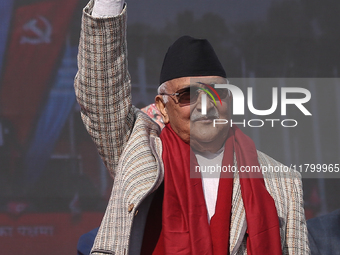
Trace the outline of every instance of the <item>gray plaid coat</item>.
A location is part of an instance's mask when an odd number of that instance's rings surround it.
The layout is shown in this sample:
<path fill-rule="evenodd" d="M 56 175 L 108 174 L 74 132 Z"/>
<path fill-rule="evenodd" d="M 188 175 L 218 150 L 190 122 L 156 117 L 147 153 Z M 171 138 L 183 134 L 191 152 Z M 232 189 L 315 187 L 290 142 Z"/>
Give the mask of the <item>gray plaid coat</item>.
<path fill-rule="evenodd" d="M 93 18 L 90 14 L 93 7 L 93 1 L 90 1 L 83 11 L 81 37 L 79 47 L 78 64 L 79 70 L 75 79 L 75 89 L 78 102 L 81 107 L 81 116 L 86 127 L 98 148 L 99 153 L 104 161 L 114 180 L 111 196 L 103 219 L 93 246 L 91 254 L 139 254 L 141 246 L 147 213 L 155 190 L 159 187 L 163 180 L 162 145 L 159 135 L 160 131 L 159 126 L 145 114 L 131 104 L 131 91 L 130 78 L 127 68 L 126 17 L 126 6 L 119 17 L 100 19 Z M 292 171 L 287 173 L 264 173 L 266 188 L 274 199 L 281 227 L 280 231 L 283 254 L 293 254 L 298 255 L 309 254 L 309 250 L 303 205 L 301 177 L 298 173 Z M 238 177 L 236 175 L 234 179 L 230 241 L 230 248 L 231 254 L 247 254 L 246 247 L 246 230 L 247 226 Z M 259 151 L 259 161 L 262 166 L 280 166 L 281 164 Z"/>

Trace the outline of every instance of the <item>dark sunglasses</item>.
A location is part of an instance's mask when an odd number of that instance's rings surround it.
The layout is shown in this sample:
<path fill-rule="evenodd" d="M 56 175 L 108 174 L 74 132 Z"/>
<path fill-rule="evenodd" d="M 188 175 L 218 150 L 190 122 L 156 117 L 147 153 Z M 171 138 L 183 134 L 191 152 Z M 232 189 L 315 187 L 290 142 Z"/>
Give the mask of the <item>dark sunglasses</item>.
<path fill-rule="evenodd" d="M 196 103 L 198 98 L 201 91 L 203 91 L 202 88 L 195 86 L 190 86 L 179 90 L 174 93 L 170 94 L 166 93 L 160 93 L 160 95 L 165 95 L 169 96 L 173 99 L 176 104 L 180 104 L 180 106 L 182 106 Z M 228 95 L 229 91 L 228 89 L 215 89 L 215 90 L 221 99 L 225 99 Z M 216 94 L 215 93 L 211 91 L 212 95 Z"/>

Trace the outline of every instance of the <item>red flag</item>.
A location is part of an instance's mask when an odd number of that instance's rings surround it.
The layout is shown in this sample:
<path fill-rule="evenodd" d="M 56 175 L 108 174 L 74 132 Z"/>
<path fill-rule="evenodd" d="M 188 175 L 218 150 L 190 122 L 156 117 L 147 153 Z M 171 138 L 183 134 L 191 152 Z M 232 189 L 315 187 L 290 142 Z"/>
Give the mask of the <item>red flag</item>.
<path fill-rule="evenodd" d="M 15 12 L 13 28 L 10 39 L 7 57 L 7 63 L 4 73 L 0 94 L 0 98 L 2 115 L 11 121 L 16 131 L 16 137 L 19 144 L 24 145 L 27 141 L 29 135 L 42 103 L 44 97 L 50 88 L 49 83 L 55 65 L 61 55 L 62 47 L 64 43 L 68 28 L 78 0 L 55 0 L 53 1 L 45 1 L 19 7 Z"/>

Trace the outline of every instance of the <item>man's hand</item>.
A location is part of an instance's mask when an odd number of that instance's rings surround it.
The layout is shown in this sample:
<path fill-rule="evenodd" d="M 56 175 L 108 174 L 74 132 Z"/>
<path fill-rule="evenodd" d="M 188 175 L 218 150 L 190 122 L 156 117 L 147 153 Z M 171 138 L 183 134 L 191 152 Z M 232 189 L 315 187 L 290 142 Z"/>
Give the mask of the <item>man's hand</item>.
<path fill-rule="evenodd" d="M 93 9 L 92 14 L 93 17 L 100 18 L 104 18 L 118 16 L 121 12 L 123 8 L 125 1 L 123 0 L 95 0 Z"/>

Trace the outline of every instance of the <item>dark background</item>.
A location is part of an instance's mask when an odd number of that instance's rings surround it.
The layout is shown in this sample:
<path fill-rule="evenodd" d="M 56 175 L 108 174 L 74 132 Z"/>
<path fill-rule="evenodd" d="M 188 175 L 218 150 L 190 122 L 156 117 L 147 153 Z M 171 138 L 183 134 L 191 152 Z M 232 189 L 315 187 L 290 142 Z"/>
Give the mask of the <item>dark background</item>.
<path fill-rule="evenodd" d="M 0 243 L 17 254 L 39 254 L 33 244 L 50 243 L 56 254 L 74 254 L 76 242 L 80 234 L 98 225 L 105 209 L 112 185 L 112 180 L 102 163 L 90 138 L 83 126 L 72 86 L 76 68 L 76 55 L 80 29 L 81 11 L 88 1 L 74 0 L 75 6 L 69 13 L 56 7 L 65 4 L 64 0 L 46 1 L 31 0 L 19 1 L 6 0 L 0 2 L 0 72 Z M 128 34 L 129 68 L 132 77 L 133 93 L 133 103 L 139 107 L 143 107 L 153 102 L 158 84 L 159 74 L 164 55 L 169 45 L 180 36 L 187 34 L 196 37 L 208 39 L 215 49 L 230 78 L 317 78 L 304 85 L 312 94 L 312 99 L 306 106 L 313 114 L 308 118 L 297 110 L 288 108 L 289 117 L 299 120 L 298 127 L 285 130 L 281 127 L 269 128 L 245 129 L 246 133 L 253 139 L 259 149 L 286 165 L 320 163 L 339 164 L 340 124 L 339 84 L 340 61 L 339 39 L 340 35 L 340 2 L 336 0 L 240 0 L 161 1 L 151 0 L 143 1 L 129 0 L 128 5 Z M 51 48 L 45 49 L 46 43 L 36 44 L 34 49 L 24 44 L 16 44 L 15 39 L 21 32 L 33 39 L 37 34 L 32 31 L 20 29 L 17 24 L 25 24 L 25 11 L 33 15 L 36 8 L 45 3 L 51 3 L 48 19 L 54 15 L 54 24 L 65 19 L 66 27 L 63 32 L 53 29 L 51 40 L 59 40 L 58 54 L 50 57 Z M 340 202 L 337 196 L 339 192 L 339 178 L 316 178 L 303 178 L 306 217 L 311 218 L 340 208 Z M 241 87 L 246 95 L 245 87 L 254 86 L 254 107 L 265 110 L 271 105 L 270 89 L 252 84 Z M 21 225 L 29 226 L 54 225 L 53 238 L 46 240 L 43 234 L 18 235 L 15 229 Z M 72 240 L 61 250 L 66 238 L 62 233 L 63 226 L 56 225 L 53 220 L 58 214 L 70 219 L 65 223 L 64 231 L 72 233 Z M 37 27 L 43 30 L 44 26 L 37 11 Z M 27 244 L 19 248 L 12 245 L 18 239 Z M 32 77 L 40 77 L 48 73 L 46 80 L 35 82 Z M 49 221 L 41 222 L 46 215 L 53 215 Z M 13 227 L 10 236 L 3 227 Z M 44 60 L 51 68 L 47 70 Z M 34 103 L 37 107 L 28 110 Z M 257 118 L 249 114 L 247 118 Z M 27 69 L 33 70 L 24 75 Z"/>

